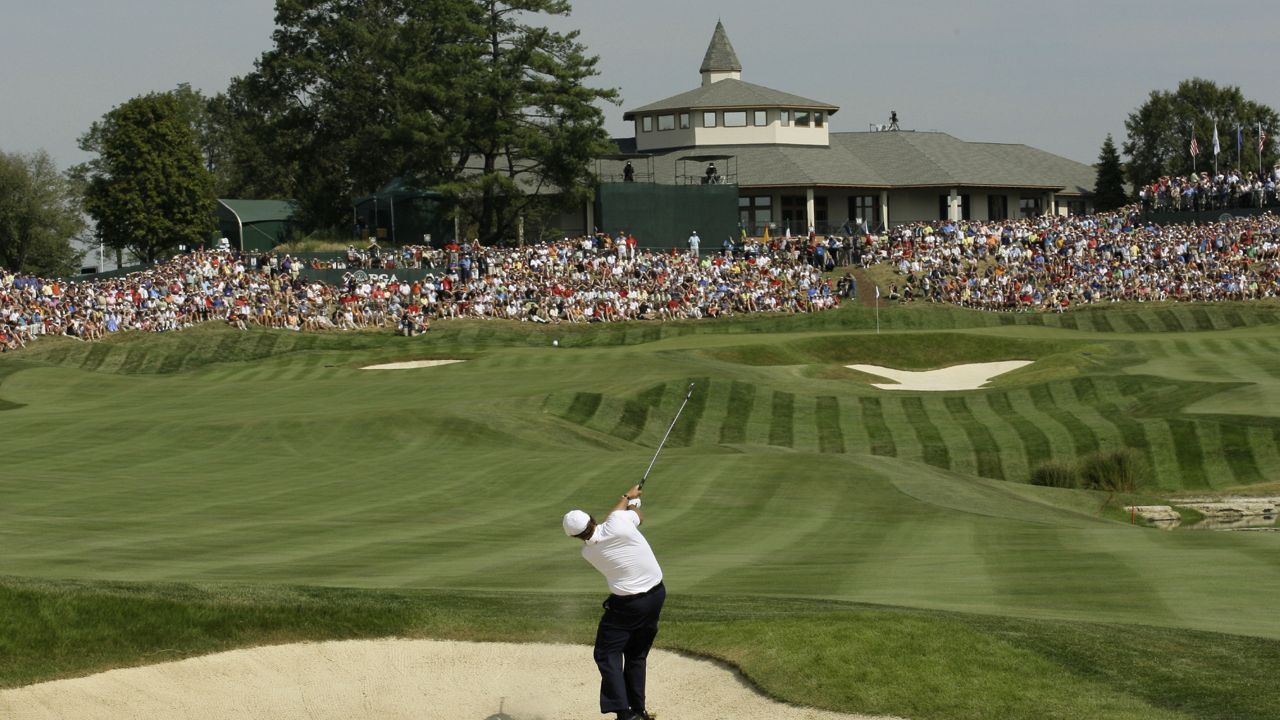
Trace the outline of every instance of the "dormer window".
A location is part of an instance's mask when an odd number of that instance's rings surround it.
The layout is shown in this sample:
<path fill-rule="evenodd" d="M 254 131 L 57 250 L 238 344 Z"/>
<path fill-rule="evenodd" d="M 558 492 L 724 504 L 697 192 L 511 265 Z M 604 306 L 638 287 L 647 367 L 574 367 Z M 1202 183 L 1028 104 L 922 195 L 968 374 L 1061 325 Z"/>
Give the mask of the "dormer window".
<path fill-rule="evenodd" d="M 767 111 L 763 110 L 757 110 L 753 112 L 754 118 L 753 122 L 756 127 L 764 127 L 768 125 L 767 115 Z"/>
<path fill-rule="evenodd" d="M 801 127 L 810 127 L 810 111 L 796 110 L 794 118 L 794 125 Z"/>
<path fill-rule="evenodd" d="M 716 119 L 716 113 L 713 111 L 703 112 L 703 128 L 713 128 L 717 126 Z"/>
<path fill-rule="evenodd" d="M 642 132 L 648 133 L 653 131 L 653 117 L 648 115 L 644 115 L 641 120 L 641 126 Z"/>
<path fill-rule="evenodd" d="M 686 112 L 679 114 L 679 128 L 682 130 L 686 130 L 690 128 L 690 113 Z"/>
<path fill-rule="evenodd" d="M 786 127 L 790 126 L 791 122 L 791 114 L 789 110 L 780 110 L 780 126 Z"/>
<path fill-rule="evenodd" d="M 824 123 L 824 113 L 819 111 L 814 113 L 814 127 L 823 127 Z"/>
<path fill-rule="evenodd" d="M 660 131 L 669 131 L 675 129 L 675 116 L 672 114 L 665 114 L 657 116 L 657 129 Z"/>
<path fill-rule="evenodd" d="M 747 113 L 744 111 L 724 111 L 724 127 L 745 127 L 747 124 Z"/>

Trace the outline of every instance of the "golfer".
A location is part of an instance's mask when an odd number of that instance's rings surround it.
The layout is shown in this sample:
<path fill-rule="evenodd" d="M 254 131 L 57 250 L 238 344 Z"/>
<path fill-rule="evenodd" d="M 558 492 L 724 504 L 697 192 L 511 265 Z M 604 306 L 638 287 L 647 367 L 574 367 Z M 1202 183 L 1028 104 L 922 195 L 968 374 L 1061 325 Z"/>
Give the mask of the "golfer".
<path fill-rule="evenodd" d="M 594 657 L 601 675 L 600 706 L 602 713 L 617 713 L 618 720 L 650 720 L 645 708 L 646 659 L 657 633 L 659 618 L 666 596 L 661 569 L 648 543 L 638 529 L 643 520 L 639 509 L 641 490 L 638 484 L 626 492 L 610 511 L 602 525 L 582 510 L 572 510 L 564 515 L 562 525 L 566 534 L 584 541 L 582 556 L 605 576 L 611 595 L 602 603 L 605 611 L 599 623 L 595 642 Z"/>

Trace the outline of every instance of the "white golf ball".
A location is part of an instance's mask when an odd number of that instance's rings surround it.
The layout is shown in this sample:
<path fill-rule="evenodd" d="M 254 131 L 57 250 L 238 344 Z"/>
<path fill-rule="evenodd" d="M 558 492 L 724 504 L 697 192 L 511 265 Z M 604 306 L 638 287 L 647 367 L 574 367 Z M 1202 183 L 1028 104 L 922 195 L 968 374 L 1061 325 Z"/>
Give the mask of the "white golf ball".
<path fill-rule="evenodd" d="M 559 344 L 558 340 L 553 340 L 553 346 L 559 347 Z"/>

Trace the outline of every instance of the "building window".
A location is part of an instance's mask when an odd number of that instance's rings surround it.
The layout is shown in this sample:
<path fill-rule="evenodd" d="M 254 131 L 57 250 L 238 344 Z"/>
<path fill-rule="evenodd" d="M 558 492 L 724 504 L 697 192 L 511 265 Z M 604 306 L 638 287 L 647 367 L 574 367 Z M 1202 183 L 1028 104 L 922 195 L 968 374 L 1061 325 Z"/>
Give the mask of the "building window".
<path fill-rule="evenodd" d="M 813 115 L 814 127 L 823 127 L 824 123 L 824 112 L 815 112 Z"/>
<path fill-rule="evenodd" d="M 747 113 L 744 111 L 725 111 L 723 115 L 724 127 L 745 127 L 747 124 Z"/>
<path fill-rule="evenodd" d="M 772 225 L 772 197 L 767 195 L 761 196 L 748 196 L 739 198 L 740 223 L 749 235 L 757 236 L 763 234 L 764 229 Z"/>
<path fill-rule="evenodd" d="M 754 125 L 758 127 L 764 127 L 768 125 L 767 112 L 763 110 L 756 110 L 754 113 Z"/>
<path fill-rule="evenodd" d="M 791 119 L 790 111 L 786 110 L 781 110 L 779 115 L 780 121 L 780 125 L 784 127 L 790 126 L 790 117 Z"/>
<path fill-rule="evenodd" d="M 680 113 L 679 118 L 679 129 L 684 130 L 689 129 L 691 124 L 690 119 L 690 114 L 686 112 L 684 113 Z"/>
<path fill-rule="evenodd" d="M 794 120 L 794 125 L 802 127 L 806 127 L 810 126 L 810 111 L 799 111 L 795 111 Z"/>
<path fill-rule="evenodd" d="M 789 229 L 792 235 L 803 235 L 807 233 L 807 222 L 806 199 L 805 195 L 782 195 L 781 200 L 781 213 L 780 217 L 784 232 Z"/>
<path fill-rule="evenodd" d="M 657 116 L 657 129 L 660 131 L 665 131 L 674 130 L 675 126 L 675 117 L 671 114 L 666 114 Z"/>
<path fill-rule="evenodd" d="M 1078 199 L 1076 200 L 1067 200 L 1066 202 L 1067 214 L 1073 216 L 1081 216 L 1087 214 L 1087 201 Z"/>
<path fill-rule="evenodd" d="M 1006 220 L 1008 217 L 1008 198 L 1004 195 L 988 195 L 988 220 Z"/>
<path fill-rule="evenodd" d="M 716 113 L 713 111 L 703 113 L 703 128 L 712 128 L 716 127 Z"/>
<path fill-rule="evenodd" d="M 960 219 L 965 220 L 970 220 L 970 196 L 967 194 L 962 194 L 957 196 L 960 202 Z M 939 220 L 945 220 L 949 219 L 948 210 L 948 203 L 950 195 L 939 195 Z"/>
<path fill-rule="evenodd" d="M 880 211 L 879 198 L 875 196 L 867 196 L 851 196 L 848 200 L 848 218 L 853 230 L 857 231 L 860 223 L 865 223 L 868 229 L 874 231 L 880 225 Z"/>
<path fill-rule="evenodd" d="M 1022 197 L 1019 204 L 1020 214 L 1021 218 L 1032 218 L 1041 216 L 1041 199 L 1038 197 Z"/>
<path fill-rule="evenodd" d="M 642 127 L 642 132 L 647 133 L 653 131 L 653 120 L 652 116 L 643 116 L 641 121 Z"/>

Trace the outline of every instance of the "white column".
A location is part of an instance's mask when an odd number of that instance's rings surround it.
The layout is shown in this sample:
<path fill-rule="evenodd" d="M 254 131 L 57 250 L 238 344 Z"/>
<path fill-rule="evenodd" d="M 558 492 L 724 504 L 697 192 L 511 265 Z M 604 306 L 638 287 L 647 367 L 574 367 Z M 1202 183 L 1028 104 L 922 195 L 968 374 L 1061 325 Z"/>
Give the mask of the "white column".
<path fill-rule="evenodd" d="M 801 233 L 807 235 L 809 226 L 815 226 L 815 196 L 813 188 L 806 188 L 806 213 L 807 221 L 806 226 Z"/>
<path fill-rule="evenodd" d="M 880 193 L 880 199 L 879 199 L 881 211 L 880 215 L 882 224 L 888 229 L 890 221 L 889 216 L 889 195 L 887 190 L 882 190 Z M 869 228 L 874 231 L 876 228 Z"/>
<path fill-rule="evenodd" d="M 1055 216 L 1059 214 L 1056 204 L 1056 193 L 1051 191 L 1047 193 L 1047 199 L 1046 203 L 1048 214 Z"/>
<path fill-rule="evenodd" d="M 957 189 L 952 188 L 948 198 L 948 220 L 952 221 L 956 221 L 960 220 L 960 206 L 959 197 Z"/>

